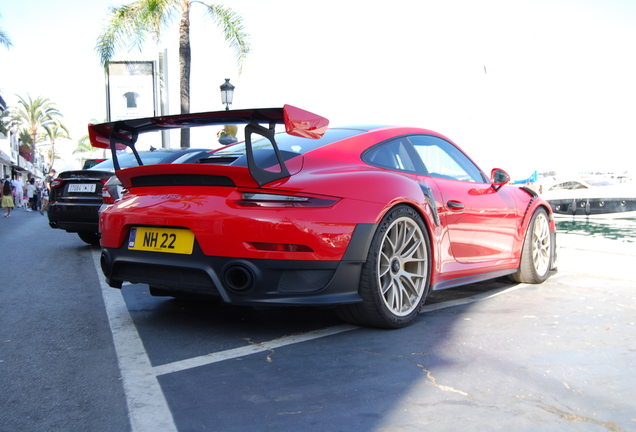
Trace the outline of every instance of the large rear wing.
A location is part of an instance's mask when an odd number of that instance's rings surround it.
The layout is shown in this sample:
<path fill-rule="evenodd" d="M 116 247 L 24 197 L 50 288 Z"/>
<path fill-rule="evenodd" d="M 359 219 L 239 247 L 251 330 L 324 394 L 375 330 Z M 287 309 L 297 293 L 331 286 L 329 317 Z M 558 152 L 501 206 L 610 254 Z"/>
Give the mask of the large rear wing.
<path fill-rule="evenodd" d="M 328 126 L 329 121 L 323 117 L 290 105 L 279 108 L 232 110 L 164 116 L 123 120 L 99 124 L 88 124 L 89 136 L 92 146 L 102 148 L 111 148 L 113 162 L 116 172 L 121 169 L 118 163 L 116 151 L 129 147 L 135 155 L 139 164 L 143 165 L 135 147 L 139 134 L 147 132 L 215 125 L 245 124 L 246 151 L 249 171 L 256 182 L 261 186 L 266 183 L 290 176 L 274 139 L 275 129 L 276 124 L 284 124 L 288 134 L 311 139 L 321 138 Z M 264 169 L 257 166 L 254 160 L 251 135 L 255 133 L 268 138 L 271 143 L 277 158 L 280 168 L 279 172 Z M 263 122 L 267 127 L 260 126 Z"/>

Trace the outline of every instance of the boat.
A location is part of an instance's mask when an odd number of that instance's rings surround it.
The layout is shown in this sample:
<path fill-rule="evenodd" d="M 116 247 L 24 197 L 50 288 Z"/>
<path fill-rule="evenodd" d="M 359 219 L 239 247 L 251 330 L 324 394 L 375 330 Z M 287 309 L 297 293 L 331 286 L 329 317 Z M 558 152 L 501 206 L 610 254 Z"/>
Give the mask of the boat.
<path fill-rule="evenodd" d="M 556 217 L 607 219 L 626 218 L 636 218 L 636 185 L 632 183 L 617 183 L 607 178 L 574 178 L 561 181 L 557 181 L 550 185 L 542 185 L 540 193 L 541 197 L 549 203 Z"/>

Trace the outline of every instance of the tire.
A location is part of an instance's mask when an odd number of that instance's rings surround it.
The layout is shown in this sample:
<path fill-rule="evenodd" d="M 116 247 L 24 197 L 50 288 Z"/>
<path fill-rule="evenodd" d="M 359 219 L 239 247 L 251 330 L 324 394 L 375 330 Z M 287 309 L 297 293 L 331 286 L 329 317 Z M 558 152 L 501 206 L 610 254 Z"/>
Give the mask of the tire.
<path fill-rule="evenodd" d="M 77 233 L 81 240 L 88 244 L 96 246 L 100 246 L 100 239 L 99 234 L 91 232 L 83 231 Z"/>
<path fill-rule="evenodd" d="M 356 324 L 389 329 L 405 327 L 414 321 L 420 311 L 428 293 L 430 278 L 430 241 L 427 229 L 420 215 L 409 206 L 397 206 L 388 212 L 381 222 L 372 240 L 366 262 L 362 268 L 358 294 L 364 299 L 361 303 L 338 306 L 338 314 L 342 320 Z"/>
<path fill-rule="evenodd" d="M 550 268 L 550 263 L 554 247 L 552 240 L 551 240 L 548 215 L 545 209 L 541 208 L 534 213 L 525 235 L 522 250 L 519 268 L 515 274 L 511 275 L 512 280 L 519 283 L 525 283 L 538 284 L 543 282 L 548 279 Z"/>

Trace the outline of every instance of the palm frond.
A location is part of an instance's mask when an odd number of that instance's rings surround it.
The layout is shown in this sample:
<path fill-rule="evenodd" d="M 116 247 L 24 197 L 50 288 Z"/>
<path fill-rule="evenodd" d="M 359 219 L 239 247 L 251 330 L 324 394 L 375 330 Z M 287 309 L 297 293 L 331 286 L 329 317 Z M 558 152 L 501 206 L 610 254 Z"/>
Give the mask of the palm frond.
<path fill-rule="evenodd" d="M 129 50 L 136 48 L 141 51 L 149 34 L 155 42 L 159 42 L 164 28 L 169 24 L 175 9 L 178 0 L 138 0 L 129 4 L 110 8 L 110 16 L 104 29 L 98 38 L 95 48 L 100 58 L 101 64 L 105 67 L 110 59 L 114 56 L 116 51 L 123 49 Z"/>
<path fill-rule="evenodd" d="M 91 145 L 88 134 L 85 136 L 81 137 L 78 141 L 77 146 L 73 152 L 72 153 L 72 154 L 93 152 L 92 151 L 96 149 Z"/>
<path fill-rule="evenodd" d="M 13 45 L 12 42 L 8 36 L 6 32 L 1 29 L 0 30 L 0 44 L 4 45 L 7 49 L 11 47 Z"/>
<path fill-rule="evenodd" d="M 249 41 L 249 35 L 244 30 L 242 17 L 230 8 L 218 5 L 206 5 L 208 14 L 212 18 L 215 23 L 221 27 L 225 40 L 230 43 L 230 48 L 233 49 L 239 68 L 239 75 L 241 74 L 244 62 L 248 55 L 251 51 L 251 47 Z"/>
<path fill-rule="evenodd" d="M 1 28 L 0 29 L 0 44 L 5 46 L 8 49 L 13 45 L 7 33 Z M 1 13 L 0 16 L 1 18 Z"/>

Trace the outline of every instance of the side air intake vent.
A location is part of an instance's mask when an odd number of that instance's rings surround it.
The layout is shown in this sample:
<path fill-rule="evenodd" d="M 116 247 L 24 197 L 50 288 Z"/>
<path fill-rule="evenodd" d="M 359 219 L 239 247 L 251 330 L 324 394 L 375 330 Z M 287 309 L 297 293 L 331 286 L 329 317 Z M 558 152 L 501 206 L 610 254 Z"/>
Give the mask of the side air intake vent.
<path fill-rule="evenodd" d="M 141 176 L 132 178 L 132 187 L 139 187 L 166 186 L 218 186 L 231 187 L 235 186 L 234 182 L 229 178 L 224 176 L 208 175 L 176 174 L 162 174 L 158 175 Z"/>

